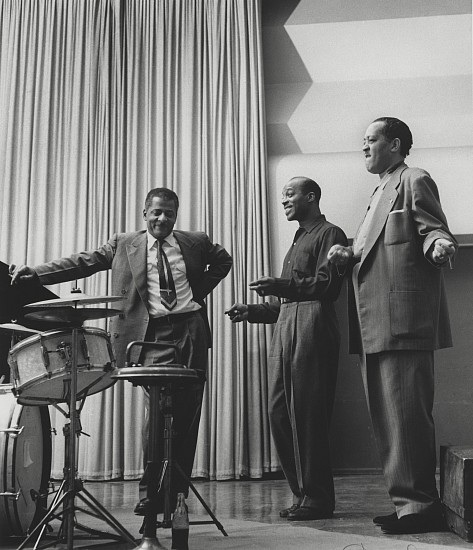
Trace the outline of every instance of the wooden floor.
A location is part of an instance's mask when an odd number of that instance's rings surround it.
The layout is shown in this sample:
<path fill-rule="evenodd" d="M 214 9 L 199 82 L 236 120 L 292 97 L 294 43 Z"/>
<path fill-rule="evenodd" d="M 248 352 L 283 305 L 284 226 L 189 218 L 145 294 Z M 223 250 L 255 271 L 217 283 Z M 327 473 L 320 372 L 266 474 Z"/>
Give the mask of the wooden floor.
<path fill-rule="evenodd" d="M 279 524 L 288 522 L 279 517 L 279 510 L 291 504 L 290 494 L 285 479 L 267 480 L 222 481 L 217 482 L 195 481 L 196 488 L 215 514 L 224 527 L 225 521 L 234 519 L 271 524 Z M 339 476 L 335 478 L 337 501 L 335 516 L 329 520 L 298 522 L 306 527 L 328 531 L 386 538 L 372 522 L 373 515 L 392 512 L 392 508 L 385 491 L 382 475 L 357 475 L 355 476 Z M 133 509 L 138 499 L 138 486 L 136 481 L 115 481 L 111 482 L 86 482 L 83 486 L 113 515 L 128 518 L 136 523 L 139 518 L 133 515 Z M 473 548 L 473 544 L 464 541 L 452 532 L 397 536 L 396 539 L 406 539 L 406 547 L 413 548 L 412 543 L 436 544 L 458 548 Z M 190 519 L 196 516 L 209 518 L 193 493 L 188 499 Z M 22 540 L 10 538 L 0 542 L 0 547 L 4 549 L 16 549 Z M 140 537 L 138 533 L 132 532 L 133 536 Z"/>

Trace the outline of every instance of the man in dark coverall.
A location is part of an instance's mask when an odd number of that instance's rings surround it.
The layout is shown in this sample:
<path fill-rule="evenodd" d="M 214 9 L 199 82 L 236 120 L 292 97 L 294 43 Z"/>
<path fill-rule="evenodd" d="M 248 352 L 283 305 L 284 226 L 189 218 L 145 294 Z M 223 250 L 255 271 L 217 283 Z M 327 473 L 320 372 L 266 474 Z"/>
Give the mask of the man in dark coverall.
<path fill-rule="evenodd" d="M 250 305 L 236 303 L 226 312 L 234 323 L 242 321 L 269 323 L 277 322 L 271 345 L 269 374 L 270 378 L 270 397 L 269 412 L 272 434 L 282 467 L 293 494 L 293 505 L 281 511 L 280 515 L 290 520 L 312 520 L 332 517 L 335 502 L 329 445 L 329 428 L 333 406 L 337 374 L 340 336 L 334 304 L 340 293 L 342 279 L 335 266 L 327 260 L 327 253 L 334 244 L 346 246 L 346 236 L 340 228 L 326 221 L 319 208 L 321 190 L 317 183 L 307 177 L 294 177 L 283 187 L 282 202 L 287 219 L 299 221 L 299 228 L 284 261 L 281 278 L 263 277 L 249 284 L 260 296 L 275 296 L 280 300 Z"/>

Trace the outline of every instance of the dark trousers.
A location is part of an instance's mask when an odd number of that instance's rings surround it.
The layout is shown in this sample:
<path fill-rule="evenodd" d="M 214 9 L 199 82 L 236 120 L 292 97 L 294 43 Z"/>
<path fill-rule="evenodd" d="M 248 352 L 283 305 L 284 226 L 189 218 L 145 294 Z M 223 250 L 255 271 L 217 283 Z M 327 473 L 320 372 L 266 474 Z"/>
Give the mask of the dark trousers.
<path fill-rule="evenodd" d="M 293 494 L 293 502 L 328 512 L 333 511 L 335 502 L 329 443 L 329 429 L 334 400 L 337 374 L 340 337 L 333 304 L 322 305 L 319 301 L 283 304 L 273 337 L 270 356 L 270 423 L 273 438 L 280 462 Z"/>
<path fill-rule="evenodd" d="M 198 379 L 191 384 L 172 392 L 173 412 L 172 428 L 174 436 L 172 442 L 172 452 L 173 460 L 178 463 L 187 476 L 191 476 L 197 442 L 208 356 L 207 339 L 204 321 L 198 312 L 193 313 L 170 315 L 163 319 L 151 319 L 145 339 L 147 341 L 164 343 L 168 342 L 178 346 L 178 353 L 172 348 L 144 349 L 139 362 L 144 365 L 178 363 L 197 371 Z M 143 429 L 144 474 L 140 482 L 140 498 L 146 497 L 147 483 L 158 483 L 158 479 L 150 480 L 147 472 L 148 450 L 148 422 L 146 418 Z M 188 494 L 188 483 L 174 468 L 171 475 L 171 504 L 174 505 L 178 491 Z M 164 416 L 160 406 L 160 415 L 158 439 L 158 460 L 161 464 L 163 458 L 164 436 Z"/>

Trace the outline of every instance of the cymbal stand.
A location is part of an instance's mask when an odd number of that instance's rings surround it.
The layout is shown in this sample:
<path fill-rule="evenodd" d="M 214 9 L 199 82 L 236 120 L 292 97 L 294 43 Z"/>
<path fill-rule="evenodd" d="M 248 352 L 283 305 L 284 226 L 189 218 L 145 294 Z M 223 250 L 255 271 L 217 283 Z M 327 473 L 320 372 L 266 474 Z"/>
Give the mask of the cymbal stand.
<path fill-rule="evenodd" d="M 28 542 L 37 538 L 34 548 L 39 550 L 62 543 L 67 545 L 67 550 L 72 550 L 74 546 L 74 529 L 77 528 L 89 534 L 79 537 L 89 542 L 100 538 L 131 542 L 135 545 L 135 540 L 129 532 L 85 489 L 81 480 L 77 478 L 76 453 L 76 439 L 81 434 L 80 415 L 81 407 L 77 410 L 77 368 L 78 364 L 79 326 L 73 326 L 72 331 L 72 357 L 68 356 L 67 364 L 70 368 L 70 389 L 68 393 L 68 414 L 57 407 L 71 421 L 64 428 L 65 443 L 64 478 L 56 495 L 50 507 L 40 523 L 36 526 L 22 543 L 17 550 L 23 549 Z M 76 519 L 76 511 L 80 511 L 88 515 L 102 520 L 115 530 L 118 534 L 99 531 L 78 523 Z M 61 523 L 57 536 L 53 541 L 40 545 L 40 541 L 49 523 L 52 519 L 59 519 Z M 90 508 L 81 508 L 75 504 L 76 496 Z M 62 511 L 57 510 L 62 504 Z"/>

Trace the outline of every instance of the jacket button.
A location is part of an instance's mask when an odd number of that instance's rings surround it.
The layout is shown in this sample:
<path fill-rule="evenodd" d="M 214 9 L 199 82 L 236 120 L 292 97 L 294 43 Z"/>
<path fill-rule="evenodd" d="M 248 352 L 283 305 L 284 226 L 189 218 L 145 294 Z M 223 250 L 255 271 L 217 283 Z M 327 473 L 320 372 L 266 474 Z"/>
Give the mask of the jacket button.
<path fill-rule="evenodd" d="M 114 338 L 118 338 L 119 337 L 119 333 L 114 333 L 113 336 Z"/>

